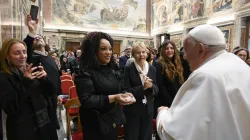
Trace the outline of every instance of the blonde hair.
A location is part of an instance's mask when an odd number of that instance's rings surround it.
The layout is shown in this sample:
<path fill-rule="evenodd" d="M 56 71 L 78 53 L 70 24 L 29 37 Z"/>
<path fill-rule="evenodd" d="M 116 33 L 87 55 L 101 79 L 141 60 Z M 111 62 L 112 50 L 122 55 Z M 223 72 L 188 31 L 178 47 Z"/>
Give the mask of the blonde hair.
<path fill-rule="evenodd" d="M 132 56 L 134 57 L 136 51 L 140 48 L 146 49 L 147 51 L 147 49 L 146 45 L 142 42 L 137 42 L 133 45 L 132 50 Z"/>
<path fill-rule="evenodd" d="M 2 47 L 0 51 L 0 58 L 1 64 L 0 68 L 1 66 L 1 71 L 7 72 L 8 73 L 12 75 L 13 73 L 13 69 L 15 69 L 15 67 L 10 64 L 7 58 L 11 47 L 15 44 L 17 43 L 21 43 L 22 44 L 27 48 L 26 44 L 22 41 L 17 39 L 11 38 L 12 39 L 8 39 L 3 42 Z"/>

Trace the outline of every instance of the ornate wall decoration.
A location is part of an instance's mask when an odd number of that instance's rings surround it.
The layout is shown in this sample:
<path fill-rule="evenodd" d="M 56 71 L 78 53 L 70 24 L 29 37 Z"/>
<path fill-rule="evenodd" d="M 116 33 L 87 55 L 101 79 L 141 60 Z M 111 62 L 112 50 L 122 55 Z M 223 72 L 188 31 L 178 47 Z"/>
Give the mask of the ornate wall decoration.
<path fill-rule="evenodd" d="M 231 36 L 230 32 L 231 33 L 230 29 L 223 29 L 222 31 L 224 35 L 226 43 L 229 44 L 231 44 L 231 37 L 230 34 Z"/>
<path fill-rule="evenodd" d="M 172 35 L 170 36 L 170 40 L 174 42 L 178 50 L 180 50 L 180 49 L 182 46 L 182 36 L 184 35 L 180 34 L 176 34 L 178 35 Z"/>
<path fill-rule="evenodd" d="M 59 40 L 57 36 L 55 35 L 51 35 L 50 37 L 49 35 L 48 44 L 50 45 L 51 49 L 55 49 L 59 48 Z"/>
<path fill-rule="evenodd" d="M 226 10 L 232 8 L 232 0 L 213 0 L 213 12 L 217 12 Z"/>
<path fill-rule="evenodd" d="M 250 4 L 250 0 L 234 0 L 233 5 L 236 9 L 238 9 L 242 7 L 249 6 Z"/>
<path fill-rule="evenodd" d="M 184 0 L 172 0 L 172 9 L 171 18 L 171 22 L 176 23 L 183 21 L 184 13 L 183 15 L 184 11 L 184 4 L 185 4 Z"/>
<path fill-rule="evenodd" d="M 147 47 L 154 47 L 154 42 L 150 40 L 138 40 L 134 39 L 131 39 L 127 40 L 125 47 L 126 46 L 132 46 L 132 48 L 135 43 L 143 42 L 146 46 Z"/>
<path fill-rule="evenodd" d="M 90 28 L 99 28 L 116 30 L 133 31 L 142 32 L 146 32 L 146 0 L 104 0 L 106 1 L 100 0 L 53 0 L 53 19 L 52 23 L 57 25 L 74 26 Z"/>
<path fill-rule="evenodd" d="M 194 19 L 192 18 L 202 17 L 204 15 L 205 7 L 204 9 L 204 4 L 205 0 L 186 0 L 186 4 L 188 19 Z"/>
<path fill-rule="evenodd" d="M 234 46 L 232 46 L 233 44 L 233 32 L 234 30 L 233 25 L 229 25 L 227 26 L 223 26 L 219 27 L 223 33 L 228 47 L 229 47 L 230 52 Z"/>
<path fill-rule="evenodd" d="M 153 28 L 161 27 L 162 26 L 166 26 L 168 21 L 170 20 L 170 7 L 167 3 L 171 2 L 168 0 L 154 0 L 152 4 L 152 17 L 153 21 L 152 19 Z"/>

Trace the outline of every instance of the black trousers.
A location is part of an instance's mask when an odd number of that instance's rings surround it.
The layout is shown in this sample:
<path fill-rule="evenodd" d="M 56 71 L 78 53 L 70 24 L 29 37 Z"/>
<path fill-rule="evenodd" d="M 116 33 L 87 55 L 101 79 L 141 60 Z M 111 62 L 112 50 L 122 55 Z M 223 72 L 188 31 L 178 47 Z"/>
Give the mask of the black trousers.
<path fill-rule="evenodd" d="M 125 114 L 126 118 L 126 124 L 124 125 L 125 133 L 125 140 L 152 140 L 152 124 L 153 112 L 149 114 L 148 115 L 147 106 L 146 106 L 142 109 L 145 111 L 143 111 L 144 113 L 138 116 L 129 114 Z"/>

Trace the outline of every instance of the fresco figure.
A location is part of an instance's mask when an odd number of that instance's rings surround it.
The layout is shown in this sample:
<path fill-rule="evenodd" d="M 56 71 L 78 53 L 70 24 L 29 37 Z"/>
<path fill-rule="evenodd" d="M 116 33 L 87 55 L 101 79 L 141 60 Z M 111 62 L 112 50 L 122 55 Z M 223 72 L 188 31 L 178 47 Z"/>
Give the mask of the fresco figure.
<path fill-rule="evenodd" d="M 214 0 L 213 3 L 213 11 L 216 12 L 222 11 L 228 9 L 232 8 L 232 0 Z"/>
<path fill-rule="evenodd" d="M 189 15 L 189 19 L 203 16 L 203 10 L 204 0 L 189 0 L 189 5 L 190 5 L 189 9 L 190 7 L 189 11 L 190 9 Z"/>
<path fill-rule="evenodd" d="M 167 0 L 155 0 L 153 4 L 154 16 L 154 26 L 157 27 L 166 26 L 167 24 L 168 19 L 169 21 L 169 12 L 170 14 L 169 8 L 167 4 L 169 1 L 170 0 L 165 1 Z"/>
<path fill-rule="evenodd" d="M 127 31 L 142 32 L 146 32 L 146 22 L 143 21 L 146 19 L 146 1 L 142 0 L 53 0 L 52 3 L 53 8 L 52 23 L 55 25 L 62 25 L 82 27 L 91 28 L 98 28 L 117 30 Z"/>
<path fill-rule="evenodd" d="M 244 5 L 250 4 L 250 0 L 235 0 L 235 4 L 236 8 L 240 8 L 242 6 L 246 6 Z"/>
<path fill-rule="evenodd" d="M 104 21 L 123 21 L 128 17 L 129 11 L 133 11 L 137 9 L 138 6 L 138 2 L 133 0 L 125 0 L 123 4 L 123 6 L 119 7 L 103 8 L 100 12 L 101 20 Z M 130 9 L 133 8 L 133 10 Z"/>
<path fill-rule="evenodd" d="M 183 19 L 183 6 L 184 2 L 181 0 L 176 0 L 172 1 L 173 3 L 172 18 L 173 23 L 177 23 L 182 21 Z"/>

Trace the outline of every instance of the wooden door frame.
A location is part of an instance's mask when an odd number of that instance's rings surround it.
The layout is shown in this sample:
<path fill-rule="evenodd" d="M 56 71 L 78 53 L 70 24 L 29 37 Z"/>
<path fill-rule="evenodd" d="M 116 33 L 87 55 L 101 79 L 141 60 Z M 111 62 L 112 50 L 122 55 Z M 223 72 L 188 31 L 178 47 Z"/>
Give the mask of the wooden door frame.
<path fill-rule="evenodd" d="M 121 51 L 121 42 L 123 41 L 119 40 L 114 40 L 114 48 L 115 46 L 116 41 L 119 45 L 119 47 L 118 52 L 116 52 L 120 57 L 120 51 L 121 53 L 120 49 Z"/>

